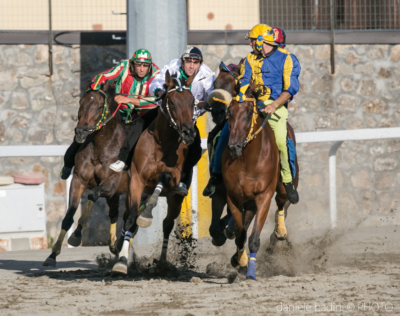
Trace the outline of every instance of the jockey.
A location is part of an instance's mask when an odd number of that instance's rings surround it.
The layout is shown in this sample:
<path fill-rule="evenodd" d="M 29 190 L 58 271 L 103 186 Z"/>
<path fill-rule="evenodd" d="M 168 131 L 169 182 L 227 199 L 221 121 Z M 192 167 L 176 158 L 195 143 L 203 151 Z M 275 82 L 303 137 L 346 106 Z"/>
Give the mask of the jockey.
<path fill-rule="evenodd" d="M 154 96 L 161 97 L 164 95 L 165 75 L 168 70 L 171 75 L 176 74 L 178 79 L 182 78 L 186 80 L 187 79 L 194 74 L 195 77 L 190 88 L 193 95 L 199 112 L 193 114 L 201 115 L 205 113 L 204 107 L 209 93 L 213 90 L 213 84 L 215 80 L 214 74 L 210 68 L 203 63 L 203 56 L 201 50 L 196 47 L 188 47 L 183 54 L 180 59 L 174 59 L 164 66 L 151 83 L 150 86 L 150 91 Z M 186 196 L 188 192 L 186 186 L 184 183 L 190 175 L 193 168 L 201 157 L 201 141 L 198 129 L 196 126 L 197 134 L 194 143 L 189 146 L 189 150 L 182 171 L 181 181 L 177 189 L 181 192 L 175 192 Z"/>
<path fill-rule="evenodd" d="M 132 96 L 117 95 L 114 99 L 118 103 L 124 104 L 120 110 L 124 120 L 128 120 L 128 114 L 133 110 L 137 111 L 132 113 L 133 121 L 126 126 L 130 129 L 119 152 L 118 161 L 110 165 L 110 169 L 120 173 L 128 162 L 128 157 L 144 129 L 149 125 L 157 115 L 158 109 L 158 105 L 155 101 L 156 97 L 149 95 L 149 87 L 150 83 L 159 72 L 159 68 L 152 62 L 152 57 L 150 52 L 144 49 L 139 49 L 133 55 L 132 59 L 121 60 L 121 62 L 113 68 L 99 74 L 92 79 L 91 90 L 99 90 L 101 86 L 104 82 L 115 82 L 115 90 L 117 94 L 124 94 Z M 75 155 L 81 145 L 74 140 L 64 156 L 64 165 L 61 171 L 60 175 L 62 179 L 68 179 L 75 162 Z"/>
<path fill-rule="evenodd" d="M 268 121 L 274 133 L 277 145 L 280 153 L 281 175 L 287 194 L 289 200 L 292 204 L 296 204 L 299 200 L 298 194 L 292 182 L 292 176 L 288 159 L 287 138 L 287 126 L 288 112 L 287 107 L 288 103 L 299 90 L 299 83 L 298 78 L 301 68 L 297 59 L 294 55 L 281 47 L 284 43 L 285 39 L 284 32 L 280 29 L 274 30 L 266 24 L 259 24 L 252 28 L 246 38 L 251 40 L 250 44 L 254 52 L 247 55 L 240 81 L 241 86 L 239 94 L 236 99 L 240 102 L 244 102 L 245 98 L 245 93 L 249 86 L 252 79 L 256 84 L 256 92 L 259 96 L 258 103 L 261 107 L 260 111 L 266 114 L 271 114 L 275 113 L 281 118 L 271 117 Z M 225 147 L 229 140 L 229 128 L 228 123 L 226 123 L 221 134 L 211 165 L 213 172 L 208 184 L 204 190 L 203 195 L 207 196 L 211 195 L 215 192 L 215 188 L 222 182 L 222 155 Z"/>

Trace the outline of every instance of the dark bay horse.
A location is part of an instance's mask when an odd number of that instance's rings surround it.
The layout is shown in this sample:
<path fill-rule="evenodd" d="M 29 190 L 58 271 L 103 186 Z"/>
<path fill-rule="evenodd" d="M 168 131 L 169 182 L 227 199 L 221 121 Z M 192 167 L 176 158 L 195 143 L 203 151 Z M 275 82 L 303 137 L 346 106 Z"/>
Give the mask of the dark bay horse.
<path fill-rule="evenodd" d="M 62 222 L 61 231 L 50 255 L 42 265 L 47 266 L 56 266 L 56 256 L 60 254 L 63 241 L 67 232 L 73 224 L 73 217 L 80 202 L 81 197 L 86 189 L 91 189 L 86 207 L 78 223 L 78 227 L 67 242 L 74 246 L 79 246 L 81 242 L 81 230 L 86 224 L 90 208 L 99 197 L 105 197 L 110 210 L 109 215 L 111 223 L 110 229 L 109 244 L 111 252 L 117 253 L 114 244 L 116 240 L 116 228 L 119 210 L 119 196 L 127 192 L 128 184 L 128 177 L 127 172 L 117 173 L 109 169 L 109 165 L 117 160 L 118 154 L 126 136 L 127 132 L 117 111 L 117 105 L 114 99 L 115 90 L 106 83 L 98 91 L 88 90 L 80 101 L 80 106 L 78 114 L 78 123 L 75 129 L 75 140 L 82 144 L 75 158 L 75 166 L 70 189 L 69 206 Z"/>
<path fill-rule="evenodd" d="M 280 175 L 279 153 L 272 130 L 267 122 L 269 115 L 264 120 L 258 113 L 255 96 L 250 89 L 246 94 L 246 102 L 238 103 L 234 97 L 227 111 L 230 131 L 229 145 L 224 150 L 223 159 L 223 177 L 227 192 L 227 202 L 235 222 L 235 242 L 237 246 L 237 251 L 231 261 L 234 266 L 247 267 L 248 260 L 244 246 L 247 238 L 247 230 L 251 222 L 255 218 L 252 232 L 249 239 L 250 261 L 247 271 L 246 279 L 255 279 L 255 269 L 256 255 L 260 246 L 260 234 L 268 214 L 271 200 L 275 192 L 277 193 L 275 199 L 279 210 L 286 210 L 289 202 Z M 293 182 L 297 188 L 299 177 L 297 171 Z M 287 133 L 294 140 L 294 131 L 290 127 Z M 298 172 L 298 165 L 296 159 L 296 168 Z"/>
<path fill-rule="evenodd" d="M 163 222 L 163 229 L 164 237 L 161 256 L 161 262 L 167 259 L 168 238 L 174 226 L 174 220 L 179 216 L 184 196 L 173 193 L 173 189 L 180 183 L 183 165 L 188 152 L 188 145 L 192 144 L 199 133 L 195 126 L 194 113 L 194 98 L 189 88 L 193 80 L 194 76 L 189 77 L 185 83 L 178 79 L 170 76 L 168 70 L 165 79 L 167 91 L 161 104 L 157 118 L 142 134 L 137 144 L 131 164 L 131 176 L 126 203 L 126 210 L 124 218 L 125 239 L 119 256 L 119 260 L 114 266 L 112 271 L 127 274 L 127 262 L 129 251 L 129 241 L 136 233 L 138 226 L 143 228 L 150 227 L 152 220 L 152 209 L 156 206 L 159 196 L 166 196 L 168 205 L 167 215 Z M 142 192 L 150 195 L 144 210 L 139 217 L 138 210 Z M 191 181 L 191 176 L 185 184 L 189 188 Z"/>

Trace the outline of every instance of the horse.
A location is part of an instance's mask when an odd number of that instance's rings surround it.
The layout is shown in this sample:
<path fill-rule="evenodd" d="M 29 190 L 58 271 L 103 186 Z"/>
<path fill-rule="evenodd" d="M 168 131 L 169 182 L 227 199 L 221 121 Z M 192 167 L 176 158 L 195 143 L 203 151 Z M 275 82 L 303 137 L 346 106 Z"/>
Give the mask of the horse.
<path fill-rule="evenodd" d="M 100 197 L 105 197 L 110 210 L 109 215 L 110 219 L 109 248 L 112 253 L 117 254 L 115 245 L 116 239 L 116 229 L 119 212 L 119 196 L 127 192 L 128 186 L 128 172 L 117 173 L 109 169 L 109 165 L 116 161 L 128 130 L 123 125 L 118 111 L 119 107 L 114 100 L 115 90 L 106 83 L 101 86 L 100 90 L 90 90 L 88 83 L 86 92 L 80 101 L 77 125 L 75 129 L 75 140 L 82 144 L 78 152 L 75 156 L 75 165 L 70 190 L 69 205 L 65 216 L 62 222 L 61 231 L 49 257 L 44 261 L 43 266 L 56 266 L 56 257 L 60 254 L 62 244 L 66 233 L 73 224 L 73 217 L 79 204 L 82 195 L 86 189 L 91 189 L 86 206 L 75 231 L 68 240 L 69 245 L 80 246 L 82 237 L 81 232 L 87 221 L 89 212 L 94 202 Z"/>
<path fill-rule="evenodd" d="M 200 137 L 195 123 L 194 112 L 194 98 L 189 88 L 193 80 L 194 76 L 189 77 L 184 84 L 180 79 L 171 76 L 167 70 L 165 78 L 166 85 L 164 86 L 166 91 L 156 119 L 142 134 L 137 144 L 131 164 L 130 170 L 131 174 L 126 201 L 126 210 L 124 216 L 125 239 L 119 254 L 119 259 L 112 268 L 113 272 L 127 274 L 127 261 L 129 253 L 129 240 L 136 235 L 138 227 L 145 228 L 150 226 L 152 221 L 152 210 L 157 204 L 159 196 L 166 196 L 168 205 L 167 215 L 163 222 L 163 232 L 164 236 L 160 262 L 166 261 L 169 236 L 174 226 L 174 220 L 179 216 L 184 196 L 173 193 L 173 189 L 178 185 L 181 179 L 181 171 L 190 145 L 194 142 L 196 137 Z M 139 216 L 138 209 L 142 192 L 150 195 L 144 209 Z M 191 175 L 185 184 L 189 188 L 191 181 Z"/>
<path fill-rule="evenodd" d="M 237 249 L 231 260 L 231 264 L 237 268 L 247 268 L 246 278 L 256 280 L 255 269 L 256 255 L 260 246 L 260 234 L 268 214 L 271 200 L 275 192 L 277 193 L 275 200 L 279 210 L 285 210 L 285 214 L 289 205 L 285 189 L 280 176 L 280 166 L 279 153 L 272 130 L 267 122 L 270 117 L 269 114 L 264 120 L 258 113 L 256 95 L 252 92 L 253 85 L 246 93 L 246 100 L 240 104 L 234 97 L 227 111 L 230 131 L 230 136 L 228 144 L 224 151 L 222 159 L 223 163 L 223 177 L 227 192 L 227 202 L 235 222 L 235 241 Z M 249 238 L 250 262 L 248 266 L 248 258 L 244 247 L 247 237 L 247 229 L 255 216 L 255 220 L 252 232 Z M 295 166 L 297 171 L 293 183 L 297 187 L 299 179 L 298 164 L 296 159 Z M 288 128 L 288 135 L 295 141 L 293 129 Z"/>

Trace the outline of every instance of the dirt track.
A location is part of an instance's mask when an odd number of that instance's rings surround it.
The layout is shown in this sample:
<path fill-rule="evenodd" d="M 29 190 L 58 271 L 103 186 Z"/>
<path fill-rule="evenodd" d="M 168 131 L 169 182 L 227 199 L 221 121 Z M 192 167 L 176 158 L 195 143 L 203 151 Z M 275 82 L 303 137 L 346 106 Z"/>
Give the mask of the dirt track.
<path fill-rule="evenodd" d="M 40 265 L 49 254 L 50 250 L 0 253 L 0 315 L 236 315 L 273 315 L 290 314 L 295 315 L 304 313 L 312 315 L 366 315 L 383 314 L 400 315 L 400 237 L 400 231 L 397 226 L 373 228 L 359 228 L 352 231 L 338 231 L 328 234 L 321 232 L 312 236 L 300 232 L 291 234 L 292 249 L 285 243 L 280 243 L 272 255 L 267 255 L 265 249 L 268 243 L 265 235 L 257 262 L 258 281 L 243 281 L 241 276 L 235 278 L 235 273 L 228 265 L 234 250 L 233 242 L 229 241 L 221 248 L 212 247 L 209 240 L 202 240 L 195 250 L 196 255 L 190 260 L 197 268 L 193 271 L 173 266 L 163 272 L 166 277 L 157 277 L 157 269 L 147 266 L 153 259 L 140 259 L 136 265 L 142 273 L 132 266 L 129 277 L 113 277 L 105 267 L 110 264 L 108 257 L 108 249 L 104 247 L 90 247 L 71 249 L 64 249 L 58 260 L 57 268 L 45 268 Z M 150 251 L 148 246 L 135 250 L 139 258 L 145 253 L 159 254 L 160 246 Z M 169 260 L 177 262 L 179 258 L 177 246 L 171 245 Z"/>

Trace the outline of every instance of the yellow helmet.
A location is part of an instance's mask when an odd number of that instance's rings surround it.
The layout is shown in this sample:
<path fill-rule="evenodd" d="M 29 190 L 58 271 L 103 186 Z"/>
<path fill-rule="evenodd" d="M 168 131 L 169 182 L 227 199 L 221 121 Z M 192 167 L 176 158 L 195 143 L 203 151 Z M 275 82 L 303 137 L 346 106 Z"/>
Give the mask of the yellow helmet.
<path fill-rule="evenodd" d="M 260 53 L 262 50 L 263 42 L 264 42 L 271 45 L 277 46 L 277 44 L 275 41 L 275 35 L 273 29 L 269 26 L 265 24 L 257 24 L 257 25 L 253 27 L 245 37 L 247 39 L 256 39 L 256 48 Z"/>

